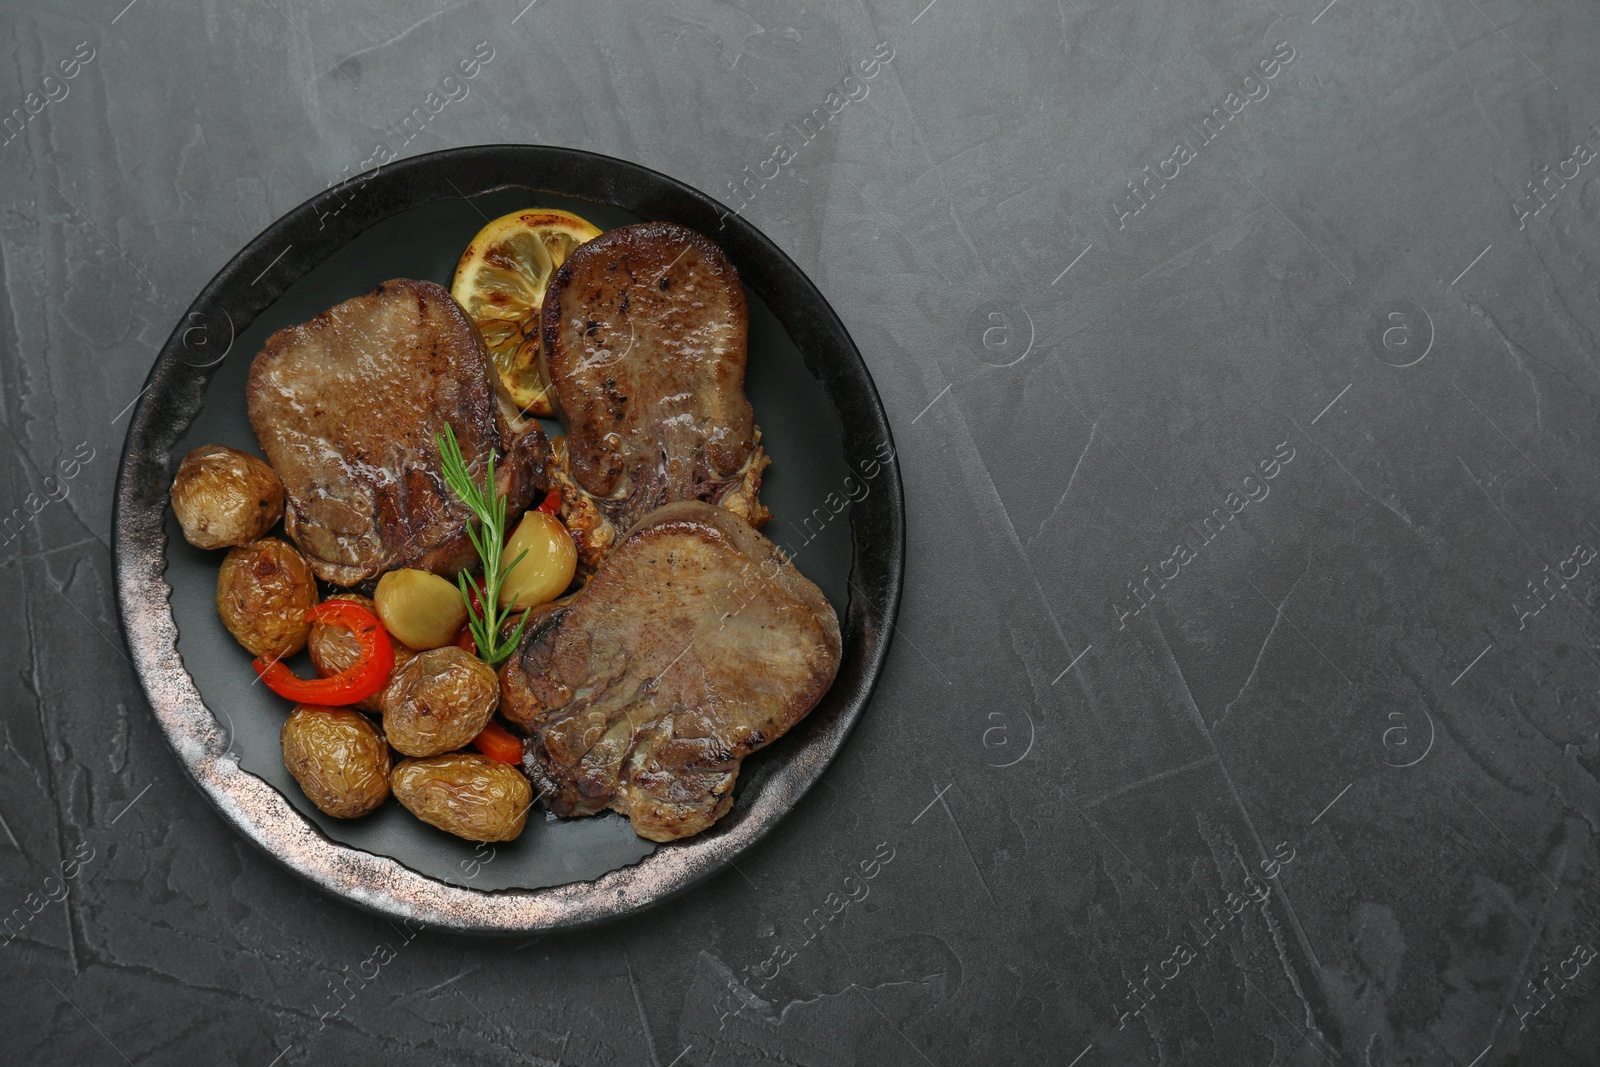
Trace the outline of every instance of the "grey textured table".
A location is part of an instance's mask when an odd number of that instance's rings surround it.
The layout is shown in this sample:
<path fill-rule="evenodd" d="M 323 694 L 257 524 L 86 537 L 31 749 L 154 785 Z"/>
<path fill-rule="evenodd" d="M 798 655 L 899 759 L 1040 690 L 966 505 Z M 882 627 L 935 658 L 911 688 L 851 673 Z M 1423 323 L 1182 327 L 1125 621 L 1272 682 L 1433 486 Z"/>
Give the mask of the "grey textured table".
<path fill-rule="evenodd" d="M 1597 857 L 1597 429 L 1600 221 L 1600 9 L 1579 0 L 1294 0 L 1285 4 L 948 0 L 846 4 L 477 0 L 456 3 L 10 3 L 0 6 L 0 389 L 5 693 L 0 756 L 0 1044 L 16 1063 L 985 1064 L 1580 1064 L 1599 1060 Z M 375 158 L 504 140 L 571 145 L 640 161 L 720 196 L 770 234 L 827 293 L 866 355 L 896 429 L 910 524 L 907 598 L 873 707 L 818 789 L 737 869 L 637 919 L 569 936 L 495 943 L 399 930 L 309 888 L 238 838 L 193 789 L 151 722 L 117 634 L 106 539 L 127 406 L 194 293 L 237 249 L 278 215 Z M 846 876 L 865 862 L 876 874 L 834 915 Z M 476 54 L 471 82 L 442 81 Z"/>

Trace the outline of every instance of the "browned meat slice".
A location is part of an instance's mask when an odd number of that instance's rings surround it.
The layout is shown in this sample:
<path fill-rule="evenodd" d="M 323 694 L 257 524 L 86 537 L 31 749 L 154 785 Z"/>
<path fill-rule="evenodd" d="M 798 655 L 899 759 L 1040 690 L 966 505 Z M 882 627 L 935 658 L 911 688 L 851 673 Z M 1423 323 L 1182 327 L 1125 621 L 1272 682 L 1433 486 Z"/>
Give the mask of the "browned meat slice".
<path fill-rule="evenodd" d="M 348 587 L 394 568 L 413 567 L 450 575 L 477 562 L 465 528 L 470 514 L 443 482 L 435 434 L 452 425 L 470 467 L 480 476 L 490 450 L 495 450 L 497 483 L 513 516 L 526 508 L 543 478 L 546 442 L 536 422 L 513 434 L 498 405 L 488 355 L 480 335 L 448 292 L 434 283 L 405 280 L 387 281 L 371 293 L 340 304 L 306 322 L 274 333 L 252 363 L 247 390 L 249 420 L 288 496 L 284 525 L 321 579 Z"/>
<path fill-rule="evenodd" d="M 769 516 L 756 499 L 766 459 L 744 389 L 748 324 L 746 299 L 735 267 L 715 244 L 692 230 L 670 223 L 643 223 L 614 229 L 578 247 L 552 277 L 543 305 L 543 340 L 554 393 L 567 427 L 566 445 L 552 465 L 552 479 L 564 488 L 563 517 L 577 534 L 584 563 L 595 566 L 617 536 L 663 503 L 700 499 L 727 507 L 759 527 Z"/>
<path fill-rule="evenodd" d="M 837 617 L 824 596 L 771 542 L 726 509 L 691 500 L 660 507 L 625 537 L 571 604 L 541 615 L 502 670 L 502 712 L 530 732 L 524 768 L 558 816 L 590 815 L 609 807 L 628 815 L 636 833 L 662 842 L 704 831 L 728 810 L 741 760 L 789 730 L 817 703 L 833 681 L 842 651 Z"/>

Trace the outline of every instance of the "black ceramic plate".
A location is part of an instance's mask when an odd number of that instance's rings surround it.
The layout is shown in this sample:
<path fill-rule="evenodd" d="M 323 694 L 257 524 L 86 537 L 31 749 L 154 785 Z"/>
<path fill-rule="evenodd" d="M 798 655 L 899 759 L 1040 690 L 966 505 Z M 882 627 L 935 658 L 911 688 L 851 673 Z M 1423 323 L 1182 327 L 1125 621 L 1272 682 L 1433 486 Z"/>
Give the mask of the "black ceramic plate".
<path fill-rule="evenodd" d="M 823 772 L 862 713 L 884 658 L 900 592 L 904 537 L 901 489 L 889 428 L 864 363 L 841 323 L 816 288 L 767 237 L 695 189 L 629 162 L 561 148 L 483 145 L 411 158 L 352 179 L 286 214 L 235 256 L 201 293 L 160 353 L 132 419 L 119 473 L 114 528 L 119 610 L 130 649 L 154 713 L 180 761 L 227 820 L 290 868 L 331 892 L 393 917 L 474 932 L 522 932 L 584 925 L 649 906 L 704 879 L 773 828 Z M 220 554 L 197 551 L 181 539 L 166 493 L 179 460 L 192 447 L 217 441 L 260 454 L 245 415 L 244 382 L 250 361 L 270 333 L 398 276 L 449 283 L 457 257 L 484 221 L 526 206 L 566 207 L 606 229 L 638 220 L 668 220 L 696 229 L 720 243 L 743 275 L 752 312 L 747 388 L 772 461 L 762 495 L 775 517 L 765 530 L 833 602 L 843 625 L 844 653 L 837 681 L 819 706 L 788 735 L 745 762 L 732 812 L 700 837 L 660 847 L 636 838 L 620 815 L 561 821 L 534 816 L 516 843 L 479 847 L 426 827 L 392 801 L 364 820 L 332 820 L 310 806 L 283 767 L 277 736 L 289 706 L 254 682 L 248 656 L 223 629 L 212 602 Z"/>

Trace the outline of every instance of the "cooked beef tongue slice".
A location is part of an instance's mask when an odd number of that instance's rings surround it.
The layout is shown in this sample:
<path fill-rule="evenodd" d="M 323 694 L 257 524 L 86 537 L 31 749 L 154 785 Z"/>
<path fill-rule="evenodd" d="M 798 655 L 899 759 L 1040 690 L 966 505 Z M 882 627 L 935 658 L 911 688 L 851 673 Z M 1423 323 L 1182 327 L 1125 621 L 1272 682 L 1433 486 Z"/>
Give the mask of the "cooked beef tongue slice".
<path fill-rule="evenodd" d="M 488 352 L 478 331 L 444 288 L 429 282 L 398 279 L 272 335 L 251 366 L 247 390 L 249 419 L 268 459 L 287 489 L 286 532 L 301 548 L 318 577 L 341 586 L 355 585 L 394 568 L 413 567 L 449 575 L 478 562 L 466 531 L 470 513 L 444 483 L 436 437 L 446 424 L 452 426 L 471 470 L 480 477 L 491 448 L 496 452 L 496 480 L 513 516 L 527 507 L 542 480 L 547 443 L 536 421 L 514 434 L 498 405 Z"/>
<path fill-rule="evenodd" d="M 567 431 L 562 473 L 591 499 L 600 519 L 612 527 L 590 539 L 606 544 L 662 504 L 698 499 L 727 506 L 758 526 L 768 517 L 756 498 L 766 460 L 744 388 L 748 326 L 747 303 L 737 270 L 718 246 L 697 232 L 675 224 L 648 222 L 613 229 L 578 247 L 553 275 L 543 305 L 542 336 L 554 391 Z"/>
<path fill-rule="evenodd" d="M 707 829 L 729 809 L 741 759 L 780 737 L 809 712 L 829 688 L 838 669 L 842 642 L 835 613 L 823 594 L 767 539 L 730 511 L 692 500 L 662 506 L 627 534 L 572 603 L 542 614 L 502 670 L 502 713 L 529 732 L 524 766 L 550 808 L 561 816 L 591 815 L 609 807 L 628 815 L 636 834 L 655 841 L 675 840 Z"/>

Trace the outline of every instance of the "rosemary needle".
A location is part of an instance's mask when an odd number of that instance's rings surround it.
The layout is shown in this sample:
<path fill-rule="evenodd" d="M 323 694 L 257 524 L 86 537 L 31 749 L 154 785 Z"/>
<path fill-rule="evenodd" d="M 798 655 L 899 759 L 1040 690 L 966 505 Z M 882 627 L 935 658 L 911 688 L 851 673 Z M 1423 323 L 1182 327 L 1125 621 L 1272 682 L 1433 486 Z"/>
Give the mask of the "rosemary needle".
<path fill-rule="evenodd" d="M 490 666 L 495 666 L 510 655 L 519 642 L 527 621 L 525 612 L 512 633 L 502 641 L 498 632 L 511 611 L 501 609 L 498 597 L 504 578 L 522 559 L 526 553 L 521 553 L 506 566 L 501 566 L 506 524 L 506 498 L 494 489 L 494 450 L 489 449 L 482 486 L 473 481 L 452 427 L 446 422 L 443 432 L 436 436 L 440 452 L 442 473 L 448 487 L 473 513 L 475 523 L 469 523 L 467 533 L 484 566 L 482 584 L 464 571 L 458 574 L 458 584 L 467 607 L 469 628 L 481 658 Z"/>

